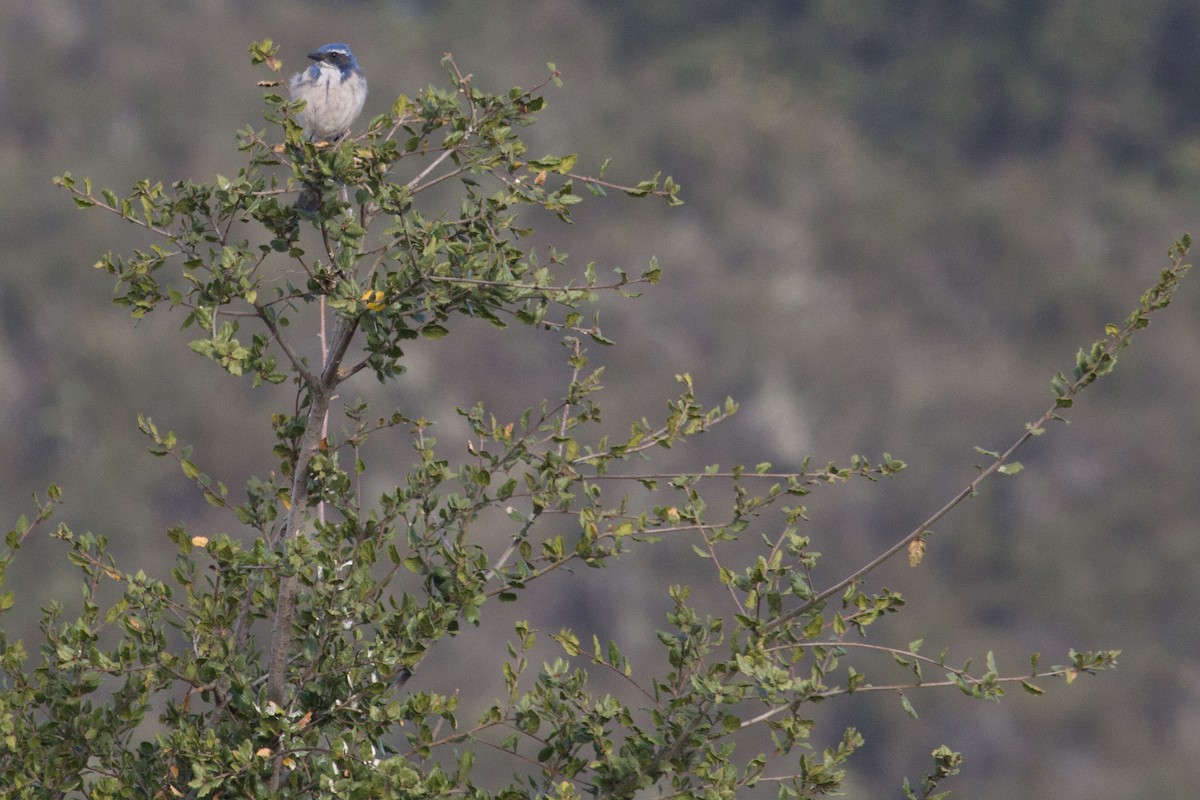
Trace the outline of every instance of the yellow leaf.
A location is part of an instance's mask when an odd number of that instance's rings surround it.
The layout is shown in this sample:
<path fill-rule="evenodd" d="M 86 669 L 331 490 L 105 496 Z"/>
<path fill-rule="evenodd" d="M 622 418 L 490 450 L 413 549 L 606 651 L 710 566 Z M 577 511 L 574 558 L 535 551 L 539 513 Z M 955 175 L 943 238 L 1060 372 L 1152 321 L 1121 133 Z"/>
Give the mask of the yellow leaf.
<path fill-rule="evenodd" d="M 195 547 L 205 547 L 209 541 L 208 537 L 202 536 L 194 536 L 191 540 L 191 544 Z"/>
<path fill-rule="evenodd" d="M 547 170 L 541 170 L 537 175 L 534 180 L 535 185 L 541 186 L 545 183 L 547 175 Z"/>
<path fill-rule="evenodd" d="M 270 757 L 274 753 L 271 749 L 267 747 L 263 747 L 256 751 L 255 755 L 259 757 L 266 758 Z"/>
<path fill-rule="evenodd" d="M 909 559 L 910 567 L 916 567 L 921 563 L 925 550 L 925 542 L 921 537 L 911 540 L 908 546 Z"/>
<path fill-rule="evenodd" d="M 366 304 L 368 309 L 375 312 L 381 311 L 386 307 L 385 298 L 385 292 L 378 290 L 369 290 L 364 292 L 361 298 Z"/>
<path fill-rule="evenodd" d="M 1069 669 L 1065 674 L 1065 679 L 1067 684 L 1071 684 L 1076 678 L 1078 674 L 1077 670 L 1073 669 Z"/>

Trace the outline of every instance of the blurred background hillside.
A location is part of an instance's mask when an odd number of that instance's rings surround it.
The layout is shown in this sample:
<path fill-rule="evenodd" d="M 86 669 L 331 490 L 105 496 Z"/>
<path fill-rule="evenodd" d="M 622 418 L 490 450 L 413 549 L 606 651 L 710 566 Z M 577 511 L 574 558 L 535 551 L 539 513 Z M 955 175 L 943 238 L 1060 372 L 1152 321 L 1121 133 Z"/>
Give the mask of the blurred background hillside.
<path fill-rule="evenodd" d="M 606 369 L 606 420 L 659 416 L 678 372 L 690 372 L 706 405 L 734 396 L 743 406 L 735 420 L 667 458 L 678 469 L 769 460 L 782 468 L 889 451 L 911 469 L 883 486 L 834 488 L 813 498 L 809 533 L 826 557 L 827 583 L 901 536 L 973 478 L 974 446 L 1003 447 L 1050 403 L 1049 378 L 1134 306 L 1181 232 L 1200 233 L 1200 4 L 1185 0 L 793 0 L 394 2 L 254 3 L 43 0 L 0 5 L 0 518 L 6 528 L 52 480 L 66 489 L 60 520 L 108 536 L 123 566 L 166 576 L 175 554 L 162 531 L 181 521 L 194 533 L 237 532 L 234 521 L 209 509 L 174 467 L 149 456 L 134 421 L 142 412 L 195 446 L 197 462 L 232 488 L 271 469 L 269 413 L 291 405 L 288 388 L 249 390 L 187 350 L 181 315 L 155 314 L 137 324 L 110 303 L 110 278 L 90 268 L 100 254 L 149 243 L 114 217 L 78 211 L 50 179 L 66 170 L 122 192 L 138 179 L 203 181 L 239 170 L 235 131 L 264 125 L 247 44 L 267 36 L 280 43 L 285 75 L 303 67 L 305 53 L 328 40 L 351 43 L 371 82 L 364 120 L 442 77 L 444 51 L 489 91 L 540 82 L 553 61 L 565 79 L 530 135 L 533 152 L 577 152 L 588 170 L 612 156 L 611 178 L 634 181 L 659 168 L 684 185 L 681 209 L 618 197 L 579 206 L 575 225 L 542 230 L 577 262 L 638 271 L 657 255 L 665 278 L 639 302 L 604 302 L 601 320 L 619 346 L 591 353 Z M 853 797 L 897 796 L 900 776 L 919 777 L 940 742 L 964 752 L 965 772 L 950 785 L 957 797 L 1191 797 L 1200 781 L 1200 465 L 1200 358 L 1200 275 L 1191 276 L 1177 301 L 1123 354 L 1117 372 L 1084 395 L 1071 423 L 1030 444 L 1020 477 L 996 479 L 938 529 L 920 570 L 897 562 L 874 577 L 909 600 L 908 613 L 878 626 L 878 642 L 902 645 L 920 636 L 931 654 L 952 643 L 952 662 L 996 650 L 1003 673 L 1021 672 L 1031 651 L 1062 664 L 1068 649 L 1122 649 L 1119 670 L 1032 698 L 1018 692 L 986 706 L 949 691 L 913 696 L 921 720 L 910 720 L 890 696 L 822 705 L 824 742 L 854 723 L 868 740 L 851 764 Z M 462 435 L 452 409 L 482 400 L 500 416 L 560 395 L 568 373 L 554 336 L 525 330 L 502 336 L 463 320 L 446 340 L 418 345 L 399 389 L 382 392 L 364 374 L 360 387 L 382 413 L 393 406 L 440 421 L 439 440 L 454 456 Z M 533 624 L 617 638 L 649 663 L 664 601 L 648 574 L 697 566 L 685 542 L 542 587 L 549 612 Z M 36 536 L 10 579 L 26 609 L 79 594 L 57 543 Z M 464 659 L 498 643 L 469 633 L 441 648 L 439 668 L 473 676 Z M 4 624 L 33 637 L 35 618 L 7 615 Z"/>

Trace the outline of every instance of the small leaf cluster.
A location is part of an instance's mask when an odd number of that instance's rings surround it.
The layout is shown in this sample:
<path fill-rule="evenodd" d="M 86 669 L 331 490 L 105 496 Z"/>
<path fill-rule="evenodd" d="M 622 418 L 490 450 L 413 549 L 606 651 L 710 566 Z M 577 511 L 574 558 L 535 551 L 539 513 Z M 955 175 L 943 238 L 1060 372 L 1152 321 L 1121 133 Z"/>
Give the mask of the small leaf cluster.
<path fill-rule="evenodd" d="M 1159 281 L 1143 293 L 1138 306 L 1121 325 L 1111 323 L 1105 326 L 1105 338 L 1098 340 L 1088 349 L 1079 349 L 1071 380 L 1060 371 L 1053 379 L 1052 385 L 1059 408 L 1069 408 L 1073 403 L 1073 396 L 1100 377 L 1111 372 L 1116 364 L 1118 351 L 1129 345 L 1134 333 L 1149 326 L 1151 314 L 1168 306 L 1181 280 L 1191 267 L 1183 262 L 1191 246 L 1191 238 L 1186 234 L 1168 250 L 1169 266 L 1162 270 Z"/>

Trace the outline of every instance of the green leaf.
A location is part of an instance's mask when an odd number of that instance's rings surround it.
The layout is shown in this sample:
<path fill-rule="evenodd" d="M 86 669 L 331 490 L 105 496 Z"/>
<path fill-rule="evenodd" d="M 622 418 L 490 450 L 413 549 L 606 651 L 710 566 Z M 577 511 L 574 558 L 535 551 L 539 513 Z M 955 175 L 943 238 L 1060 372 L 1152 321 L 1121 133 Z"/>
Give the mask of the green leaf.
<path fill-rule="evenodd" d="M 444 337 L 449 333 L 448 329 L 441 325 L 435 324 L 429 324 L 421 328 L 421 335 L 430 339 L 440 339 Z"/>
<path fill-rule="evenodd" d="M 574 657 L 579 656 L 581 652 L 579 639 L 575 634 L 568 629 L 564 628 L 559 633 L 555 634 L 551 637 L 561 645 L 568 655 Z"/>

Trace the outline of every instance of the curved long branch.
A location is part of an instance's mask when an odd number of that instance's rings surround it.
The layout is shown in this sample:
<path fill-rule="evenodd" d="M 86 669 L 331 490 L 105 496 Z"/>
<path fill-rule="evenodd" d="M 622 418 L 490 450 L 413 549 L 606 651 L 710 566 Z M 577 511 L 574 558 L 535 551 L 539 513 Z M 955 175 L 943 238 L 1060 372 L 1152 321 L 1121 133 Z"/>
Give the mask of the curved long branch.
<path fill-rule="evenodd" d="M 1149 325 L 1149 314 L 1168 306 L 1179 281 L 1191 266 L 1182 262 L 1190 246 L 1190 237 L 1184 236 L 1170 251 L 1171 263 L 1161 274 L 1159 281 L 1142 295 L 1139 306 L 1128 318 L 1123 326 L 1106 325 L 1106 338 L 1094 343 L 1090 353 L 1081 350 L 1077 358 L 1073 381 L 1067 381 L 1060 372 L 1052 382 L 1057 400 L 1035 423 L 1027 424 L 1024 433 L 982 470 L 979 475 L 927 519 L 878 556 L 793 610 L 776 617 L 766 627 L 767 631 L 777 630 L 818 607 L 830 597 L 851 585 L 905 548 L 967 498 L 975 495 L 981 483 L 1008 463 L 1015 452 L 1031 438 L 1042 434 L 1049 422 L 1063 420 L 1058 411 L 1071 407 L 1074 397 L 1098 378 L 1110 372 L 1115 365 L 1117 352 L 1129 344 L 1135 332 Z M 682 755 L 692 738 L 709 719 L 715 702 L 706 699 L 698 703 L 692 720 L 671 740 L 663 743 L 647 763 L 655 767 Z M 728 671 L 720 680 L 721 685 L 727 685 L 736 677 L 737 671 Z M 617 794 L 624 796 L 632 784 L 628 782 L 618 788 Z"/>

